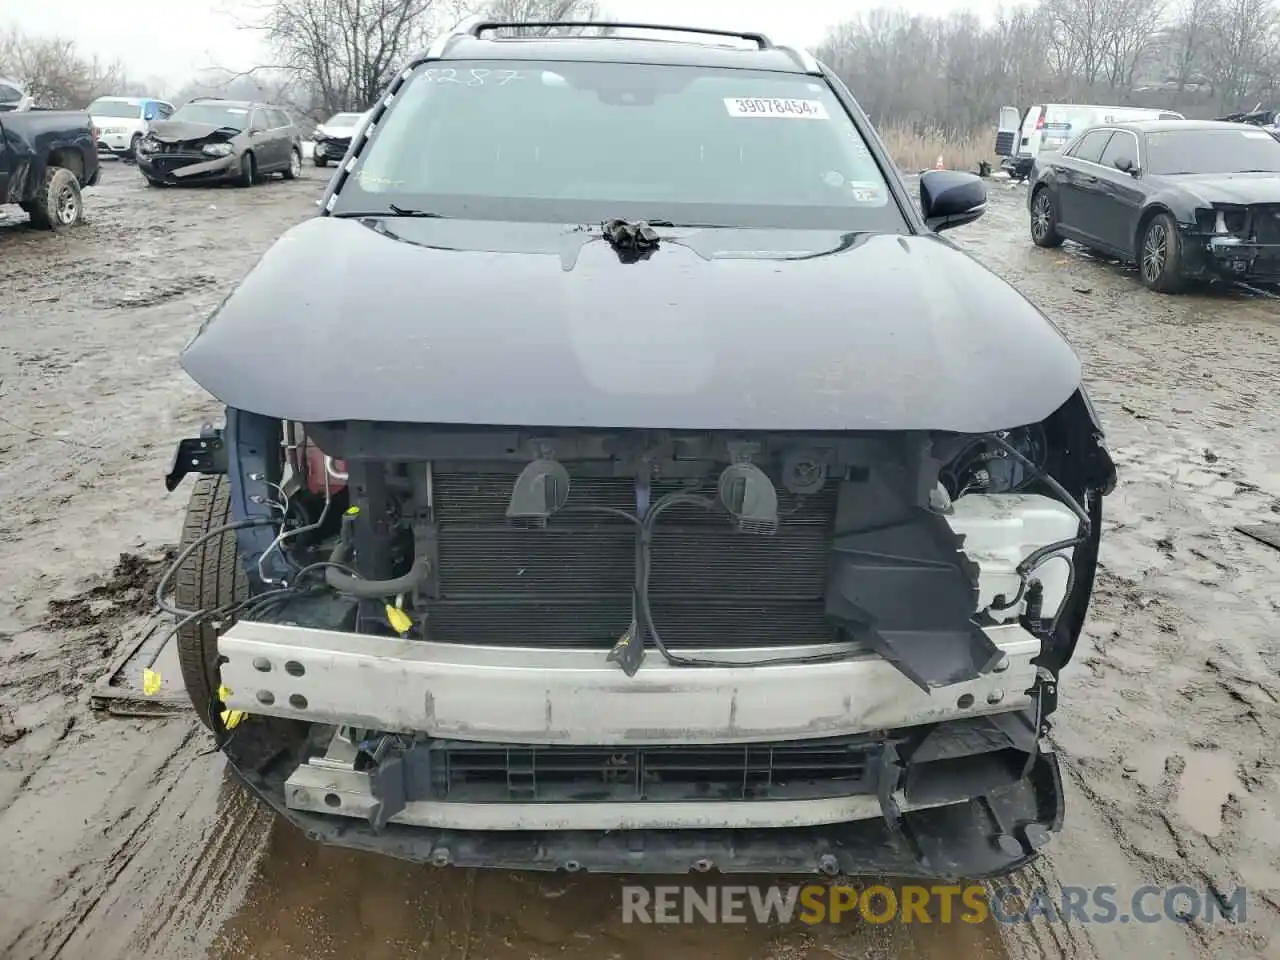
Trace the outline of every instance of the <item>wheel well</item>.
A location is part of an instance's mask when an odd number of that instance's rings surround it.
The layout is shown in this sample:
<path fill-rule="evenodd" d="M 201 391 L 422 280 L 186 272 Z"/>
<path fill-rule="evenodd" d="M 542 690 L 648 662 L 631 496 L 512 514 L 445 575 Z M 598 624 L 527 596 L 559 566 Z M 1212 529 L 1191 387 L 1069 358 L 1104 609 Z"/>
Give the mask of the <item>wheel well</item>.
<path fill-rule="evenodd" d="M 1141 243 L 1148 225 L 1157 215 L 1170 213 L 1167 207 L 1160 205 L 1153 205 L 1143 212 L 1138 222 L 1133 241 L 1133 251 L 1136 261 L 1141 261 Z"/>
<path fill-rule="evenodd" d="M 47 163 L 47 167 L 61 167 L 71 171 L 78 181 L 82 183 L 84 178 L 84 162 L 83 157 L 79 151 L 73 148 L 55 149 L 50 152 Z"/>

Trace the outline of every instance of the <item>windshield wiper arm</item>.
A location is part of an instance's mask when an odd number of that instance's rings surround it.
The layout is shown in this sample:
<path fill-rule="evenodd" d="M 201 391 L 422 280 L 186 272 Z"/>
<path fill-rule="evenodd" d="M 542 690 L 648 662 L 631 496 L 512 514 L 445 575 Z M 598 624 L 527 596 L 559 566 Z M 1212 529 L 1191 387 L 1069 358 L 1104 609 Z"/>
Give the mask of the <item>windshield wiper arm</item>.
<path fill-rule="evenodd" d="M 399 217 L 432 218 L 448 218 L 443 215 L 435 212 L 425 210 L 401 207 L 393 203 L 387 205 L 389 210 L 393 215 Z"/>
<path fill-rule="evenodd" d="M 677 222 L 667 219 L 647 219 L 642 218 L 628 222 L 644 223 L 651 227 L 660 228 L 712 229 L 735 229 L 727 225 L 711 223 L 695 222 Z"/>
<path fill-rule="evenodd" d="M 388 204 L 387 210 L 381 211 L 344 211 L 332 214 L 338 218 L 357 218 L 394 217 L 446 219 L 450 218 L 445 215 L 430 211 L 401 207 L 395 204 Z"/>

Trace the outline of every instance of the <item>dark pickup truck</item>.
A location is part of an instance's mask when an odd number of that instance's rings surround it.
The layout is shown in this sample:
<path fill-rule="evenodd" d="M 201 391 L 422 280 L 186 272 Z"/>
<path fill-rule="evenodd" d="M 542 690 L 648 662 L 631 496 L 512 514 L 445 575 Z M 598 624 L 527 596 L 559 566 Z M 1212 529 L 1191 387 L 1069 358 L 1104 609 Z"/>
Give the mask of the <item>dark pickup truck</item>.
<path fill-rule="evenodd" d="M 28 213 L 33 226 L 43 229 L 60 229 L 74 225 L 82 219 L 81 187 L 97 184 L 100 174 L 95 132 L 88 113 L 34 109 L 22 111 L 0 111 L 0 204 L 16 204 Z"/>

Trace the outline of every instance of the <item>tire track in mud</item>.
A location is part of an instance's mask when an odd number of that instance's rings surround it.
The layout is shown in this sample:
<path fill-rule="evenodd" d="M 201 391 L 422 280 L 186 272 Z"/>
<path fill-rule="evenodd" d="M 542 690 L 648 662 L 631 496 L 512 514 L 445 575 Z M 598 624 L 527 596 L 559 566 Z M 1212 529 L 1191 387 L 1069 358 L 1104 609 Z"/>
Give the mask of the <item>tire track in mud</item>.
<path fill-rule="evenodd" d="M 22 925 L 10 931 L 7 917 L 0 925 L 0 956 L 37 960 L 98 955 L 104 944 L 119 940 L 118 956 L 132 956 L 187 929 L 207 927 L 209 912 L 225 904 L 236 873 L 259 847 L 267 820 L 237 791 L 222 816 L 215 801 L 206 800 L 206 817 L 186 821 L 191 805 L 220 792 L 222 762 L 213 755 L 211 738 L 189 720 L 170 721 L 101 719 L 85 711 L 87 688 L 108 670 L 119 640 L 144 628 L 157 580 L 175 552 L 167 548 L 151 558 L 124 553 L 111 573 L 70 598 L 49 600 L 45 628 L 22 638 L 32 647 L 17 658 L 1 657 L 9 693 L 30 701 L 56 701 L 62 718 L 56 723 L 32 724 L 37 740 L 24 744 L 15 736 L 2 756 L 5 766 L 21 772 L 21 779 L 0 806 L 0 835 L 6 836 L 6 852 L 16 862 L 67 864 L 63 870 L 42 869 L 0 876 L 0 895 Z M 190 900 L 186 910 L 178 911 L 181 901 L 211 884 L 223 894 L 206 901 Z M 50 661 L 55 663 L 11 676 L 14 659 Z M 139 902 L 135 882 L 142 881 L 158 893 Z M 48 694 L 46 679 L 56 684 L 57 696 Z M 95 798 L 98 783 L 106 789 Z"/>
<path fill-rule="evenodd" d="M 211 739 L 190 726 L 191 734 L 173 755 L 165 775 L 168 787 L 148 797 L 148 810 L 134 812 L 129 825 L 121 824 L 115 857 L 104 869 L 94 868 L 95 875 L 78 901 L 85 909 L 49 959 L 72 960 L 105 956 L 183 958 L 204 956 L 214 932 L 226 917 L 227 906 L 240 900 L 252 874 L 271 820 L 266 811 L 224 776 L 220 759 L 210 755 Z M 187 767 L 195 763 L 203 768 L 196 776 Z M 140 899 L 138 890 L 151 892 Z M 193 820 L 187 811 L 201 814 Z"/>
<path fill-rule="evenodd" d="M 1183 884 L 1227 892 L 1241 882 L 1252 887 L 1247 922 L 1170 924 L 1202 956 L 1253 958 L 1280 944 L 1280 772 L 1270 755 L 1280 733 L 1276 700 L 1280 645 L 1273 626 L 1280 606 L 1280 556 L 1235 532 L 1235 524 L 1280 519 L 1280 314 L 1275 303 L 1216 288 L 1173 298 L 1146 292 L 1131 270 L 1088 255 L 1069 243 L 1059 250 L 1041 251 L 1027 243 L 1025 210 L 1003 204 L 965 245 L 1022 289 L 1060 324 L 1084 359 L 1086 378 L 1118 465 L 1121 484 L 1107 503 L 1101 564 L 1088 623 L 1072 664 L 1064 671 L 1055 736 L 1071 791 L 1089 806 L 1068 805 L 1065 830 L 1038 869 L 1045 878 L 1060 877 L 1100 838 L 1081 835 L 1088 822 L 1134 871 L 1133 883 Z M 1082 948 L 1061 939 L 1063 930 L 1036 925 L 1018 932 L 1030 953 Z M 1154 931 L 1137 927 L 1126 940 L 1094 925 L 1084 934 L 1120 950 Z M 1114 882 L 1094 876 L 1082 882 Z"/>
<path fill-rule="evenodd" d="M 87 225 L 55 238 L 0 222 L 0 277 L 15 306 L 0 329 L 0 491 L 7 505 L 0 529 L 0 632 L 0 829 L 6 856 L 0 871 L 0 956 L 14 960 L 202 957 L 227 908 L 241 898 L 271 819 L 237 787 L 225 782 L 222 757 L 209 753 L 213 740 L 190 720 L 99 718 L 88 710 L 88 687 L 106 670 L 123 639 L 141 628 L 165 549 L 123 555 L 112 573 L 81 586 L 87 572 L 110 569 L 121 550 L 176 540 L 183 497 L 165 498 L 161 482 L 172 443 L 217 410 L 177 369 L 177 353 L 201 320 L 283 229 L 310 213 L 322 181 L 269 185 L 246 191 L 146 191 L 133 167 L 106 165 L 103 185 L 86 193 Z"/>
<path fill-rule="evenodd" d="M 220 760 L 208 755 L 209 738 L 187 723 L 166 723 L 179 737 L 172 752 L 146 776 L 152 788 L 131 799 L 137 802 L 93 823 L 67 858 L 77 864 L 47 892 L 36 918 L 0 949 L 0 956 L 38 960 L 75 960 L 79 958 L 152 956 L 169 958 L 202 957 L 228 903 L 237 901 L 250 874 L 270 820 L 236 787 L 224 788 Z M 204 768 L 193 775 L 193 764 Z"/>
<path fill-rule="evenodd" d="M 105 856 L 77 858 L 78 864 L 57 887 L 52 903 L 59 915 L 55 921 L 35 924 L 19 932 L 14 946 L 31 939 L 34 955 L 60 957 L 68 942 L 87 921 L 115 881 L 129 866 L 138 852 L 138 840 L 173 792 L 175 784 L 171 783 L 146 798 L 146 807 L 141 810 L 133 806 L 128 807 L 114 820 L 101 826 L 102 844 L 94 844 L 95 849 L 106 846 Z M 193 728 L 182 737 L 177 749 L 153 772 L 153 780 L 164 784 L 169 766 L 184 758 L 195 732 Z M 87 876 L 86 861 L 93 864 L 93 873 Z M 76 853 L 90 853 L 77 849 Z"/>

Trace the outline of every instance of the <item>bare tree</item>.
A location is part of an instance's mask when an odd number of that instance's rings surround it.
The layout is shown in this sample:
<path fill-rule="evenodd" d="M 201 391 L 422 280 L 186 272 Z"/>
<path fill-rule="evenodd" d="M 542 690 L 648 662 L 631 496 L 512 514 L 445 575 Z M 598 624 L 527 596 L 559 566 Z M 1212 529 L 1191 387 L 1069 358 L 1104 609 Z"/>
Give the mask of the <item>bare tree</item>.
<path fill-rule="evenodd" d="M 73 41 L 62 37 L 30 37 L 13 28 L 0 35 L 0 73 L 19 80 L 38 106 L 53 108 L 82 108 L 98 96 L 128 93 L 129 87 L 119 63 L 105 64 L 97 58 L 81 54 Z"/>
<path fill-rule="evenodd" d="M 1109 0 L 1106 19 L 1105 71 L 1110 90 L 1132 91 L 1136 73 L 1148 60 L 1153 51 L 1156 29 L 1164 13 L 1164 0 Z"/>
<path fill-rule="evenodd" d="M 247 72 L 251 75 L 261 71 L 289 74 L 292 78 L 287 97 L 276 97 L 316 114 L 368 108 L 383 92 L 398 69 L 426 47 L 430 38 L 440 27 L 476 12 L 504 21 L 600 20 L 600 10 L 594 0 L 376 0 L 270 0 L 255 27 L 265 33 L 276 62 Z"/>
<path fill-rule="evenodd" d="M 497 21 L 514 22 L 545 22 L 568 21 L 593 22 L 600 19 L 599 5 L 593 0 L 493 0 L 486 4 L 480 4 L 478 12 Z"/>
<path fill-rule="evenodd" d="M 1078 81 L 1089 87 L 1094 86 L 1102 75 L 1106 64 L 1108 50 L 1114 45 L 1112 0 L 1046 0 L 1045 5 L 1054 27 L 1049 52 L 1060 75 Z"/>
<path fill-rule="evenodd" d="M 1176 16 L 1172 30 L 1175 54 L 1172 66 L 1179 93 L 1185 91 L 1188 85 L 1203 78 L 1210 28 L 1219 10 L 1221 0 L 1187 0 Z"/>
<path fill-rule="evenodd" d="M 263 32 L 277 62 L 259 67 L 249 73 L 263 70 L 290 73 L 297 87 L 311 92 L 324 111 L 364 110 L 382 94 L 394 74 L 412 54 L 423 47 L 431 29 L 432 14 L 436 12 L 436 0 L 276 0 L 268 5 L 257 28 Z"/>
<path fill-rule="evenodd" d="M 1142 105 L 1177 110 L 1191 116 L 1214 116 L 1227 109 L 1251 109 L 1255 103 L 1280 107 L 1280 0 L 1184 0 L 1181 10 L 1165 12 L 1166 0 L 1035 0 L 1007 11 L 998 10 L 989 24 L 963 14 L 944 18 L 911 16 L 897 9 L 872 9 L 832 28 L 816 53 L 843 78 L 875 122 L 937 132 L 968 133 L 989 130 L 998 109 L 1006 104 L 1023 108 L 1038 102 L 1069 101 Z M 1212 94 L 1199 81 L 1208 80 Z"/>
<path fill-rule="evenodd" d="M 988 128 L 1000 106 L 1064 100 L 1142 104 L 1179 110 L 1190 115 L 1212 115 L 1219 107 L 1192 82 L 1204 76 L 1214 87 L 1216 99 L 1235 108 L 1280 94 L 1280 0 L 1031 0 L 997 12 L 992 23 L 967 13 L 945 17 L 917 16 L 889 7 L 868 10 L 832 28 L 817 52 L 849 85 L 862 105 L 877 121 L 964 134 Z M 288 78 L 287 89 L 274 94 L 314 114 L 366 108 L 382 93 L 394 75 L 443 28 L 474 12 L 500 22 L 600 22 L 602 32 L 610 28 L 601 15 L 609 0 L 259 0 L 265 4 L 258 28 L 264 31 L 277 60 L 248 74 Z M 1185 5 L 1166 15 L 1167 2 Z"/>
<path fill-rule="evenodd" d="M 306 96 L 294 75 L 287 71 L 260 70 L 247 73 L 235 73 L 223 70 L 214 69 L 203 72 L 180 88 L 172 98 L 175 103 L 182 104 L 197 96 L 216 96 L 234 100 L 254 100 L 292 106 L 305 113 L 312 104 L 306 103 Z"/>
<path fill-rule="evenodd" d="M 1260 86 L 1265 86 L 1280 27 L 1277 8 L 1270 0 L 1222 0 L 1210 25 L 1207 58 L 1209 78 L 1219 96 L 1219 103 L 1223 109 L 1249 109 L 1254 105 L 1245 103 L 1250 92 L 1258 92 Z"/>

